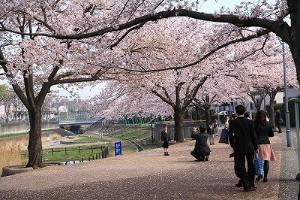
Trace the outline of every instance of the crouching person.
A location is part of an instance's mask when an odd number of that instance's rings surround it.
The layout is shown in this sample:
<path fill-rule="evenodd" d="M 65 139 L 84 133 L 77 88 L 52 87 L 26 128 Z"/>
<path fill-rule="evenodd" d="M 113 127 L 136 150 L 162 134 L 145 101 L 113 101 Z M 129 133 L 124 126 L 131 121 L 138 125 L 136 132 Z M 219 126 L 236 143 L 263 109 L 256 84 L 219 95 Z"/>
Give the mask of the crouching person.
<path fill-rule="evenodd" d="M 195 132 L 191 135 L 192 139 L 195 139 L 196 141 L 194 149 L 191 153 L 197 160 L 198 161 L 208 161 L 208 158 L 210 154 L 210 149 L 207 143 L 208 136 L 205 132 L 205 128 L 201 127 L 200 128 L 200 132 Z"/>

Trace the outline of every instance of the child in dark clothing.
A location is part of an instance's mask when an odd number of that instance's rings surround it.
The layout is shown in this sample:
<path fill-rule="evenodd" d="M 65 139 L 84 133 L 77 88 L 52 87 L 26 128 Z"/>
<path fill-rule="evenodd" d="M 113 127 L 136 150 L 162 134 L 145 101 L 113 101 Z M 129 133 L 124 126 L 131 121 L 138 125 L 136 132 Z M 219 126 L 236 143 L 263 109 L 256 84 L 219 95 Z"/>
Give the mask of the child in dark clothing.
<path fill-rule="evenodd" d="M 164 155 L 167 156 L 169 156 L 168 149 L 169 144 L 168 139 L 169 138 L 168 135 L 167 130 L 167 126 L 165 126 L 164 125 L 163 130 L 161 133 L 161 140 L 163 141 L 163 145 L 162 146 L 164 151 Z"/>

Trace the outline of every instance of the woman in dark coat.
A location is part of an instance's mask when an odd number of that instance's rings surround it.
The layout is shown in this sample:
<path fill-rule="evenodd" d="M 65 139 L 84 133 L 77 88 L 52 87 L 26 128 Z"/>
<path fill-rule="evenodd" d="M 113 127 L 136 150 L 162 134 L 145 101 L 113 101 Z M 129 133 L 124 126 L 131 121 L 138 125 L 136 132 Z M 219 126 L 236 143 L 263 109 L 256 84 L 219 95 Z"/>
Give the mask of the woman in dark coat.
<path fill-rule="evenodd" d="M 258 111 L 256 114 L 255 121 L 254 121 L 256 136 L 257 134 L 258 150 L 258 155 L 259 159 L 264 160 L 264 167 L 263 165 L 264 176 L 263 181 L 266 182 L 268 181 L 267 177 L 269 169 L 269 161 L 275 161 L 276 159 L 270 143 L 269 137 L 273 137 L 274 135 L 272 128 L 272 127 L 267 124 L 266 115 L 267 114 L 263 111 Z M 256 180 L 259 181 L 262 177 L 263 176 L 258 176 Z"/>
<path fill-rule="evenodd" d="M 205 128 L 201 127 L 200 128 L 200 132 L 194 133 L 191 135 L 192 139 L 195 139 L 196 141 L 194 150 L 190 153 L 198 160 L 196 161 L 208 161 L 208 158 L 210 154 L 210 149 L 207 143 L 208 136 L 205 132 Z"/>

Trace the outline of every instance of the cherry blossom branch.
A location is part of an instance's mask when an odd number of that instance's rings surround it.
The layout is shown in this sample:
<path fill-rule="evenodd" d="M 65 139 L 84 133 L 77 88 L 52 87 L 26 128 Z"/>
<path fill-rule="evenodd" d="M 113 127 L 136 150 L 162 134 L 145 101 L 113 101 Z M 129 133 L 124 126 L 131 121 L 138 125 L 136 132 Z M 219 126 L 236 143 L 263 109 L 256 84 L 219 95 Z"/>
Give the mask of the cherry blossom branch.
<path fill-rule="evenodd" d="M 207 109 L 211 106 L 210 105 L 216 102 L 216 100 L 215 102 L 217 96 L 216 94 L 211 98 L 209 98 L 209 95 L 205 95 L 201 100 L 196 98 L 194 98 L 192 104 L 193 102 L 193 105 L 203 110 Z"/>
<path fill-rule="evenodd" d="M 155 90 L 151 90 L 152 93 L 160 98 L 161 100 L 170 105 L 173 107 L 175 107 L 175 104 L 171 101 L 170 101 L 162 95 Z"/>
<path fill-rule="evenodd" d="M 144 23 L 140 23 L 142 24 L 137 25 L 133 27 L 132 27 L 128 30 L 114 43 L 110 46 L 110 49 L 114 49 L 112 48 L 116 46 L 131 32 L 131 31 L 136 30 L 140 28 L 146 24 Z"/>
<path fill-rule="evenodd" d="M 167 90 L 167 89 L 159 84 L 156 84 L 154 85 L 162 89 L 163 90 L 165 95 L 169 102 L 171 102 L 170 106 L 172 103 L 173 103 Z"/>
<path fill-rule="evenodd" d="M 20 86 L 15 82 L 13 82 L 12 85 L 13 89 L 20 99 L 25 106 L 25 107 L 29 109 L 29 104 Z M 9 73 L 8 72 L 7 66 L 6 65 L 6 61 L 3 54 L 2 50 L 0 48 L 0 60 L 5 61 L 1 63 L 0 64 L 2 67 L 5 73 L 6 77 L 10 79 L 14 79 L 14 78 L 13 74 Z"/>
<path fill-rule="evenodd" d="M 52 85 L 62 84 L 69 83 L 75 83 L 86 82 L 90 82 L 99 80 L 99 79 L 92 77 L 88 78 L 79 78 L 69 79 L 57 80 L 52 82 Z M 105 80 L 111 80 L 109 79 L 102 79 Z"/>
<path fill-rule="evenodd" d="M 53 29 L 48 23 L 47 20 L 47 16 L 45 8 L 42 6 L 41 7 L 41 8 L 43 16 L 44 19 L 42 20 L 36 17 L 33 17 L 35 20 L 41 23 L 52 32 L 55 33 L 54 27 Z"/>
<path fill-rule="evenodd" d="M 110 50 L 111 49 L 119 44 L 131 31 L 135 30 L 140 28 L 146 24 L 146 22 L 139 24 L 131 28 L 127 31 L 126 31 L 124 35 L 118 39 L 115 43 L 110 46 Z M 124 6 L 121 12 L 117 18 L 114 23 L 116 22 L 125 9 L 125 8 L 129 1 L 127 1 Z M 166 0 L 162 0 L 154 7 L 154 11 L 155 10 Z M 134 10 L 134 12 L 132 12 L 130 17 L 127 22 L 130 20 L 133 15 L 138 8 L 144 1 Z M 118 37 L 119 33 L 118 35 L 115 37 Z"/>
<path fill-rule="evenodd" d="M 266 37 L 261 47 L 256 49 L 252 51 L 246 55 L 238 59 L 231 61 L 229 62 L 239 62 L 246 59 L 247 58 L 253 55 L 257 52 L 261 50 L 266 56 L 270 56 L 266 54 L 264 50 L 265 45 L 268 39 L 268 37 Z"/>
<path fill-rule="evenodd" d="M 54 78 L 56 79 L 50 82 L 51 86 L 54 85 L 68 83 L 74 83 L 85 82 L 90 82 L 100 80 L 114 80 L 111 78 L 107 77 L 103 77 L 100 79 L 100 77 L 107 71 L 99 70 L 94 74 L 89 74 L 90 76 L 91 77 L 74 78 L 64 79 L 60 79 Z M 63 78 L 63 76 L 60 76 L 60 78 Z M 70 75 L 69 73 L 68 76 Z"/>
<path fill-rule="evenodd" d="M 172 101 L 168 92 L 166 88 L 157 83 L 156 82 L 155 86 L 161 88 L 163 91 L 165 96 L 164 96 L 161 94 L 157 92 L 159 91 L 152 89 L 151 92 L 160 98 L 162 99 L 160 100 L 162 100 L 173 107 L 175 107 L 175 105 L 173 101 Z"/>
<path fill-rule="evenodd" d="M 51 83 L 54 79 L 54 78 L 58 72 L 60 68 L 59 66 L 55 66 L 52 71 L 48 77 L 48 82 L 44 82 L 40 91 L 36 98 L 37 105 L 42 106 L 44 101 L 47 94 L 48 93 L 50 92 Z M 63 64 L 63 62 L 61 59 L 60 64 Z"/>
<path fill-rule="evenodd" d="M 120 67 L 118 68 L 129 72 L 147 73 L 150 73 L 164 71 L 171 70 L 175 70 L 187 68 L 198 64 L 216 52 L 232 44 L 234 44 L 240 42 L 247 41 L 252 39 L 257 38 L 269 33 L 271 31 L 263 29 L 258 31 L 254 34 L 250 35 L 246 37 L 241 38 L 230 41 L 217 47 L 212 50 L 196 61 L 193 62 L 179 67 L 172 67 L 160 69 L 145 70 L 141 70 L 129 69 Z"/>
<path fill-rule="evenodd" d="M 197 94 L 199 90 L 206 81 L 208 78 L 208 76 L 206 76 L 202 78 L 199 82 L 192 90 L 190 94 L 186 96 L 185 100 L 184 100 L 182 108 L 183 110 L 187 108 L 193 100 Z"/>
<path fill-rule="evenodd" d="M 60 34 L 38 33 L 34 34 L 38 36 L 42 36 L 53 37 L 59 39 L 81 39 L 99 36 L 103 35 L 110 32 L 114 32 L 130 28 L 139 24 L 152 21 L 156 21 L 164 18 L 177 17 L 188 17 L 200 20 L 225 23 L 230 23 L 239 27 L 261 27 L 273 32 L 282 38 L 285 42 L 289 43 L 290 35 L 286 35 L 289 33 L 289 26 L 286 22 L 253 17 L 243 17 L 236 15 L 230 14 L 226 14 L 218 15 L 200 12 L 183 9 L 176 9 L 174 10 L 162 11 L 154 14 L 150 14 L 139 17 L 125 23 L 117 25 L 109 26 L 89 33 L 65 35 Z M 28 35 L 28 33 L 24 33 L 5 28 L 3 30 L 18 34 L 24 35 Z"/>
<path fill-rule="evenodd" d="M 130 0 L 127 0 L 122 9 L 116 18 L 113 22 L 113 23 L 117 22 L 120 17 L 124 11 Z"/>
<path fill-rule="evenodd" d="M 182 69 L 193 66 L 201 62 L 210 56 L 214 53 L 221 49 L 222 49 L 232 44 L 239 43 L 237 42 L 247 41 L 252 39 L 257 38 L 270 32 L 269 30 L 260 30 L 256 32 L 258 33 L 249 36 L 233 40 L 226 43 L 217 47 L 206 54 L 198 60 L 188 64 L 184 65 L 180 67 L 174 67 L 177 69 Z"/>

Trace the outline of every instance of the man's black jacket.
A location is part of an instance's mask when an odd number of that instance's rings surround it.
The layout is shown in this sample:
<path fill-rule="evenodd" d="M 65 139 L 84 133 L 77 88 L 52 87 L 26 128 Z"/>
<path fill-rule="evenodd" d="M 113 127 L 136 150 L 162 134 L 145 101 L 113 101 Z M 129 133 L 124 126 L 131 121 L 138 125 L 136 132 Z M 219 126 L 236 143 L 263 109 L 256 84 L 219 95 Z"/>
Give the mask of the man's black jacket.
<path fill-rule="evenodd" d="M 235 153 L 243 154 L 254 153 L 255 150 L 257 150 L 257 143 L 253 120 L 252 121 L 243 117 L 237 117 L 237 118 L 231 121 L 230 120 L 229 129 L 229 138 L 231 147 L 233 148 Z"/>

